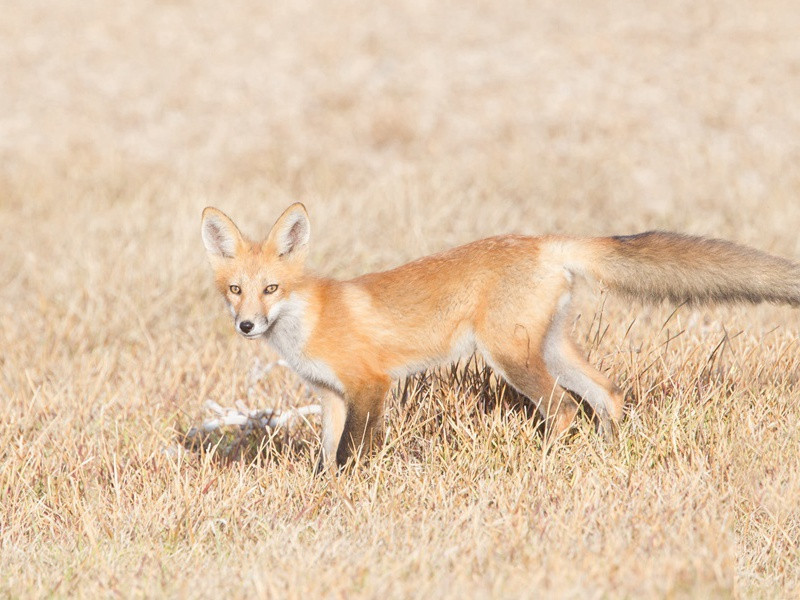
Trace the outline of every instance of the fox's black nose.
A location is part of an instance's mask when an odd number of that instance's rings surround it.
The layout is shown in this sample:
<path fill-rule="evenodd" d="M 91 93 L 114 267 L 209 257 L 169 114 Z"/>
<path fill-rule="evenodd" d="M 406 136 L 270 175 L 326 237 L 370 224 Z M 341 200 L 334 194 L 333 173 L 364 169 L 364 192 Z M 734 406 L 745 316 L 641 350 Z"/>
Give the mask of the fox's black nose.
<path fill-rule="evenodd" d="M 239 326 L 240 330 L 244 333 L 246 334 L 250 332 L 253 328 L 254 326 L 253 322 L 249 321 L 244 321 L 239 324 Z"/>

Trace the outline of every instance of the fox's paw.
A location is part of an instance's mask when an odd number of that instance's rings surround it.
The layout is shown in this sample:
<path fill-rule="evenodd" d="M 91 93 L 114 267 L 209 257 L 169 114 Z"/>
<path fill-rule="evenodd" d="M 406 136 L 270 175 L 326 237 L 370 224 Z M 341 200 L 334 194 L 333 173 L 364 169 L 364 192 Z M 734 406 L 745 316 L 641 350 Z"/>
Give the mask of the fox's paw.
<path fill-rule="evenodd" d="M 596 428 L 598 433 L 602 436 L 606 443 L 611 444 L 617 443 L 619 439 L 619 426 L 617 421 L 611 418 L 611 416 L 606 413 L 597 415 L 598 419 Z"/>

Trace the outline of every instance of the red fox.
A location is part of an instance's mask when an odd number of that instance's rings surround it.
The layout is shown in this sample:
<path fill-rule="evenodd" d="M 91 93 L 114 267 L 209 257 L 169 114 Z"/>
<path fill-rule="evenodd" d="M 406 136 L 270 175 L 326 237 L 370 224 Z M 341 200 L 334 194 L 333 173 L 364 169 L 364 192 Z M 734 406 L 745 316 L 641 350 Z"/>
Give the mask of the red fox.
<path fill-rule="evenodd" d="M 535 403 L 544 418 L 547 439 L 555 439 L 569 427 L 579 407 L 572 393 L 590 404 L 602 433 L 612 438 L 623 412 L 623 395 L 617 387 L 587 362 L 582 353 L 566 333 L 573 282 L 576 276 L 598 281 L 614 292 L 648 301 L 668 300 L 676 303 L 769 302 L 800 305 L 800 264 L 726 241 L 655 231 L 635 235 L 600 238 L 501 236 L 480 240 L 388 270 L 342 281 L 310 275 L 305 267 L 311 230 L 306 208 L 298 202 L 285 210 L 262 243 L 246 239 L 227 215 L 209 206 L 202 214 L 202 236 L 219 288 L 233 315 L 236 330 L 247 339 L 265 339 L 301 377 L 319 391 L 323 401 L 323 427 L 320 469 L 331 458 L 341 467 L 357 453 L 368 448 L 380 432 L 385 397 L 393 380 L 425 369 L 479 353 L 498 375 Z"/>

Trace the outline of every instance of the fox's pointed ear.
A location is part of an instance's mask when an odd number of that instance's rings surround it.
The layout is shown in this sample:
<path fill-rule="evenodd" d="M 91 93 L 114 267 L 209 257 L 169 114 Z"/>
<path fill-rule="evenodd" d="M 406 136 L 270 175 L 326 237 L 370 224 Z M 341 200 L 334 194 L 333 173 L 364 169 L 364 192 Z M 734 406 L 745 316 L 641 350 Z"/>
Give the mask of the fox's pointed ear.
<path fill-rule="evenodd" d="M 202 214 L 202 224 L 201 228 L 203 241 L 208 254 L 213 258 L 233 258 L 244 244 L 244 240 L 239 230 L 230 218 L 220 211 L 212 207 L 206 207 Z"/>
<path fill-rule="evenodd" d="M 310 223 L 307 212 L 303 204 L 295 203 L 286 209 L 273 226 L 265 242 L 265 246 L 271 245 L 279 257 L 305 258 L 310 237 Z"/>

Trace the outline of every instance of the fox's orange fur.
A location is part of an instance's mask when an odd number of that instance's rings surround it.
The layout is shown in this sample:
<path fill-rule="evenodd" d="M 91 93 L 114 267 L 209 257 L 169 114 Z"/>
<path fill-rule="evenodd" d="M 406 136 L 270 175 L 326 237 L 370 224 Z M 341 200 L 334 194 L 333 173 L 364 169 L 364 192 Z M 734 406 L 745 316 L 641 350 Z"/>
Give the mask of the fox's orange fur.
<path fill-rule="evenodd" d="M 616 292 L 655 301 L 704 302 L 769 301 L 800 305 L 800 265 L 730 242 L 659 232 L 612 238 L 530 237 L 510 235 L 484 239 L 386 271 L 340 281 L 308 275 L 304 267 L 311 230 L 305 208 L 295 203 L 282 214 L 263 243 L 246 240 L 231 220 L 214 207 L 203 212 L 202 233 L 219 289 L 227 300 L 239 332 L 249 338 L 265 338 L 299 374 L 319 391 L 323 398 L 323 455 L 343 466 L 358 448 L 371 445 L 382 421 L 384 399 L 393 379 L 479 352 L 498 374 L 536 403 L 543 414 L 549 436 L 557 436 L 569 427 L 578 407 L 573 394 L 590 404 L 604 433 L 611 434 L 622 415 L 623 395 L 609 380 L 590 365 L 565 332 L 574 277 L 597 279 Z"/>

